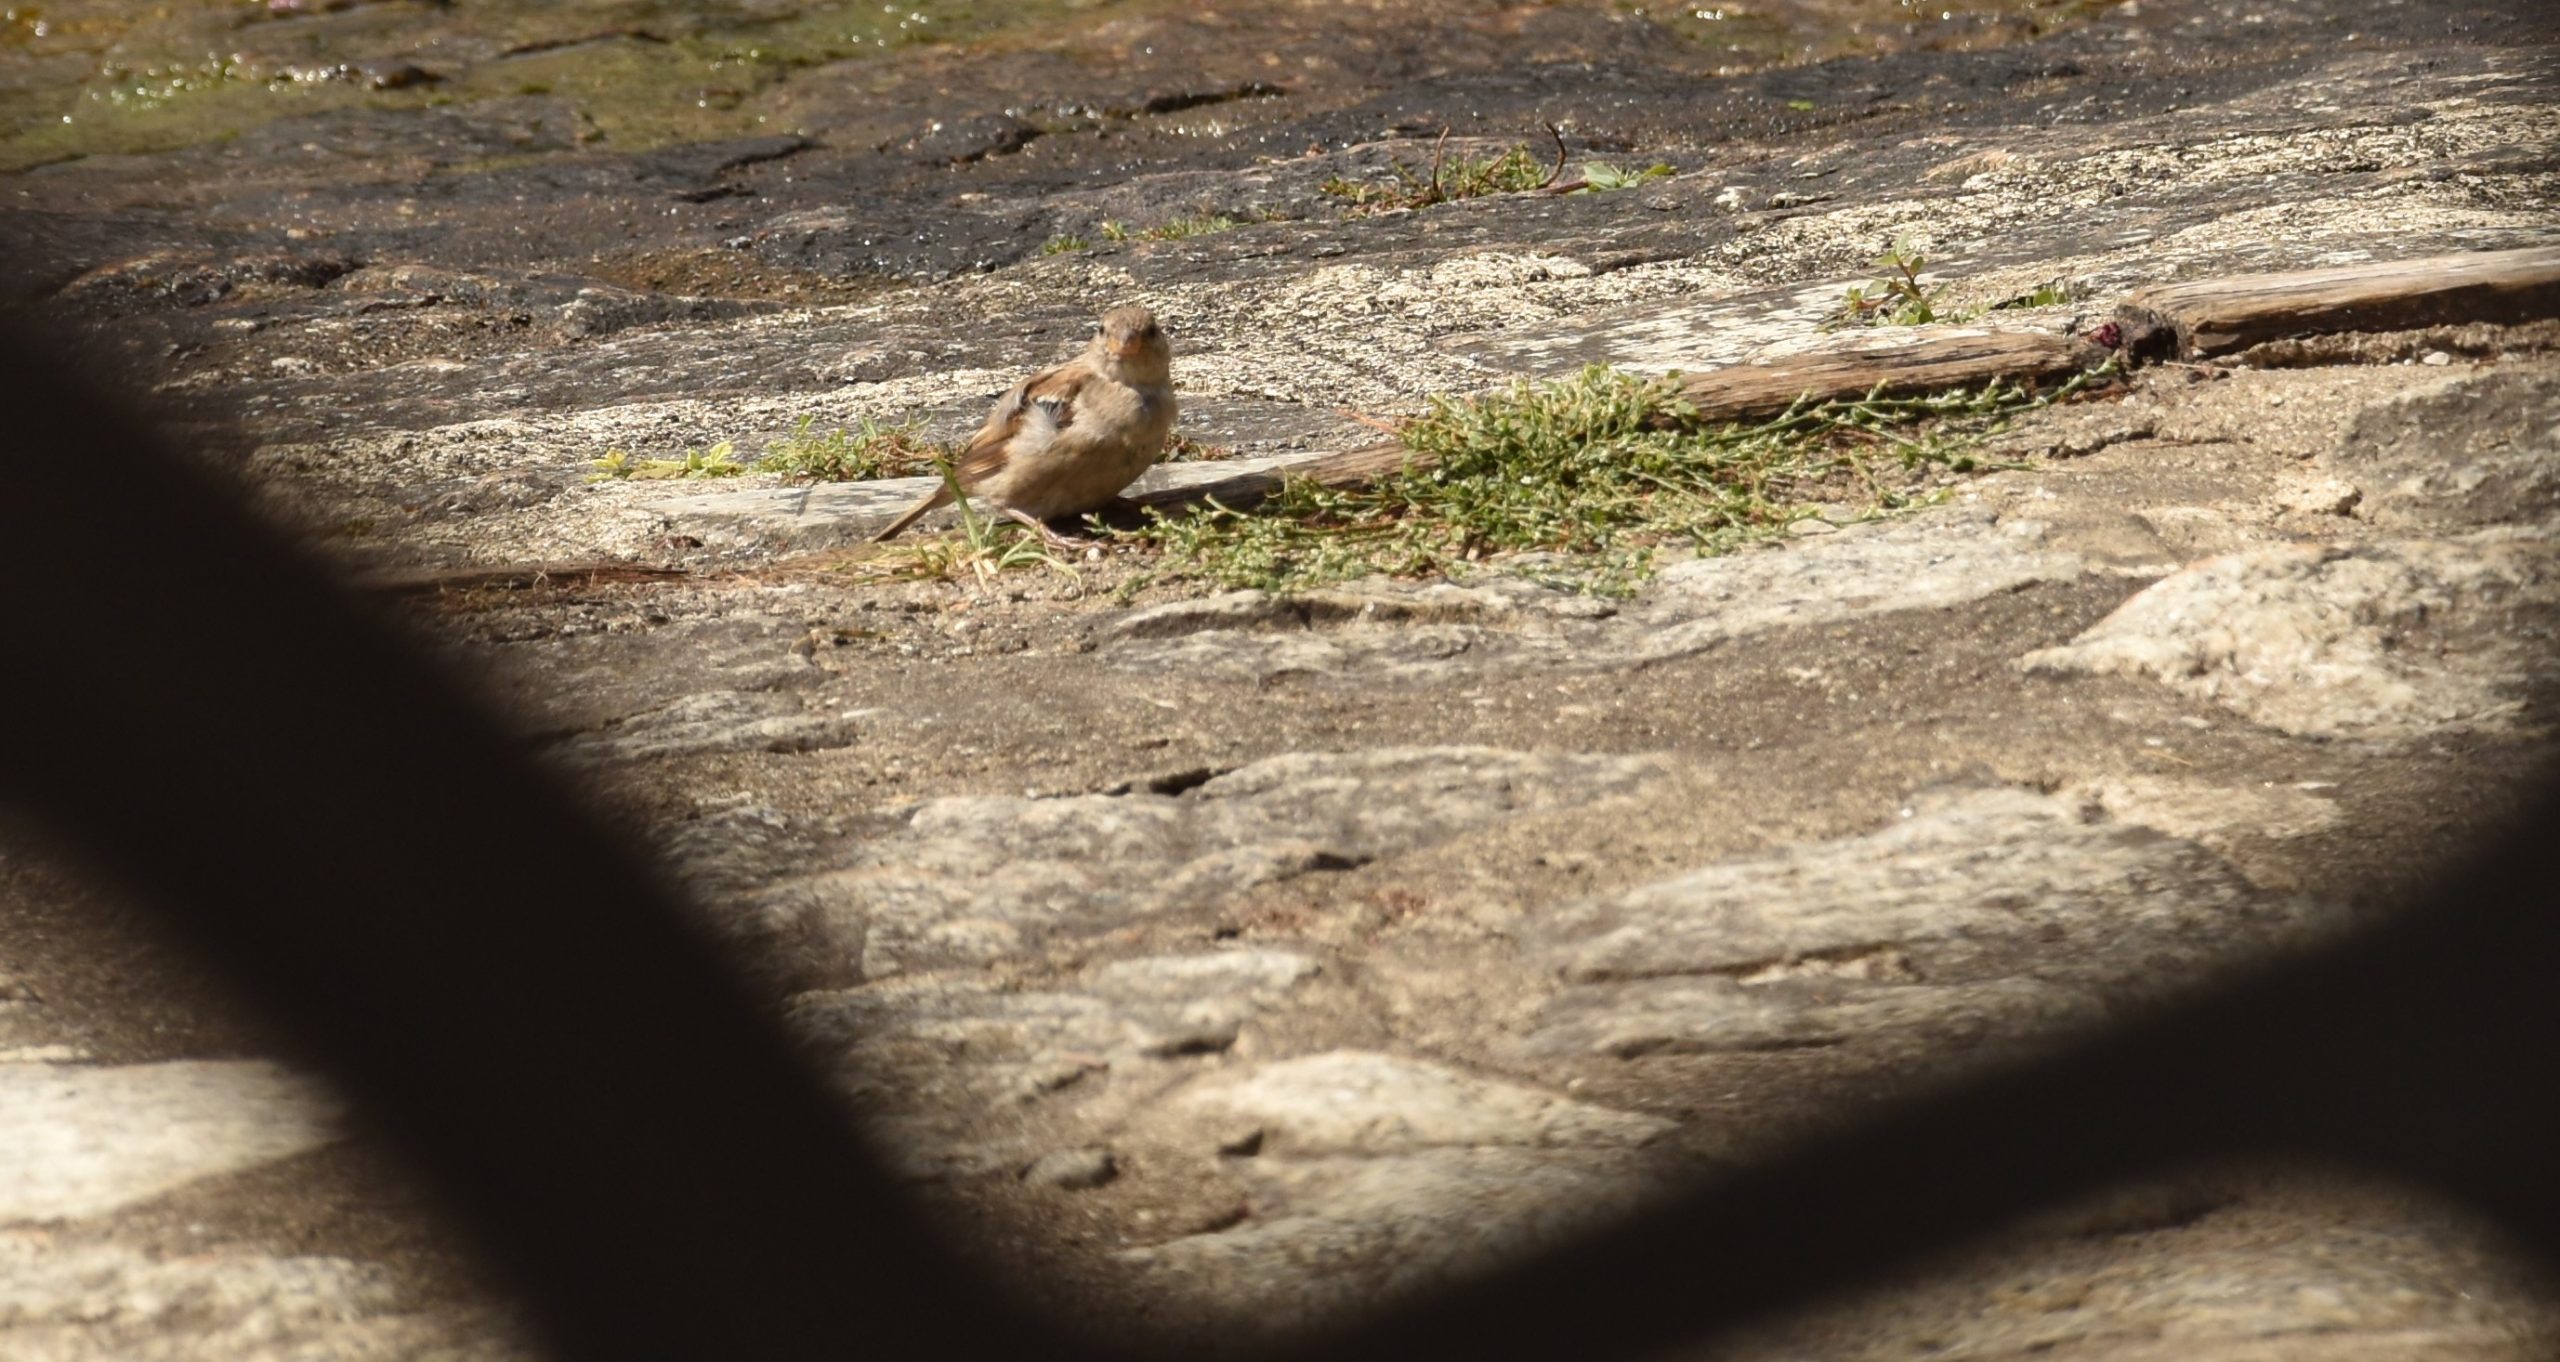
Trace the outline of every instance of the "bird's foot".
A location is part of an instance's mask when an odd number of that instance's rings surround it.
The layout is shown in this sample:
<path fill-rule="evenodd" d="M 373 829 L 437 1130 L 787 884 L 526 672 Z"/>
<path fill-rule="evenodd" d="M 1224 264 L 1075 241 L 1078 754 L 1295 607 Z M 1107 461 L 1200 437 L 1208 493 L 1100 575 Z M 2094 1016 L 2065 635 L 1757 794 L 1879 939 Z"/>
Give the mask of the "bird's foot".
<path fill-rule="evenodd" d="M 1093 542 L 1082 538 L 1062 535 L 1041 520 L 1017 509 L 1004 508 L 1005 515 L 1032 530 L 1051 551 L 1077 556 Z"/>

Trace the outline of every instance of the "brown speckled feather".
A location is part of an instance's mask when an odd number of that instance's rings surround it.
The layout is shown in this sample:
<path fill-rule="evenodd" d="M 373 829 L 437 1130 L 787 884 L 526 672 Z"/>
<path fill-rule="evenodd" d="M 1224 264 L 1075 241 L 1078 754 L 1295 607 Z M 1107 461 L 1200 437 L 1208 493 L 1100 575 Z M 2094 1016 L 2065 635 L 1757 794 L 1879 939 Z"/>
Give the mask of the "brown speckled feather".
<path fill-rule="evenodd" d="M 1033 403 L 1045 405 L 1056 428 L 1064 430 L 1074 423 L 1076 397 L 1095 375 L 1075 363 L 1048 368 L 1007 392 L 958 461 L 955 469 L 963 489 L 972 488 L 1004 468 L 1012 440 L 1018 435 Z"/>
<path fill-rule="evenodd" d="M 1043 370 L 1006 391 L 952 466 L 953 480 L 975 500 L 982 496 L 1002 513 L 1035 525 L 1049 517 L 1083 513 L 1103 505 L 1158 457 L 1176 413 L 1167 368 L 1170 349 L 1152 315 L 1142 308 L 1120 308 L 1106 315 L 1101 329 L 1078 358 Z M 875 541 L 894 537 L 929 512 L 953 501 L 949 484 L 937 488 L 874 535 Z"/>
<path fill-rule="evenodd" d="M 1035 402 L 1047 407 L 1056 429 L 1065 429 L 1074 422 L 1074 398 L 1094 375 L 1074 364 L 1052 367 L 1017 385 L 1006 394 L 954 464 L 954 476 L 964 490 L 972 490 L 1001 472 L 1007 465 L 1012 444 Z M 884 541 L 902 532 L 923 516 L 953 501 L 948 485 L 938 488 L 874 535 L 874 541 Z"/>

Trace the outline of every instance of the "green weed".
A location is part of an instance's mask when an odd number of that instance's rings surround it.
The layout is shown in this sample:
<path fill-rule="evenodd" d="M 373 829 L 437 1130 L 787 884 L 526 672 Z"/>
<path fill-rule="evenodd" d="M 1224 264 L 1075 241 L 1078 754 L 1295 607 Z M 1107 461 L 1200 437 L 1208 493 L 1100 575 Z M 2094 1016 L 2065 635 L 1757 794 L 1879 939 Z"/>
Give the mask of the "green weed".
<path fill-rule="evenodd" d="M 1876 267 L 1891 272 L 1871 285 L 1851 286 L 1835 313 L 1825 323 L 1825 329 L 1864 325 L 1921 325 L 1944 320 L 1956 320 L 1942 315 L 1938 286 L 1924 285 L 1919 278 L 1926 261 L 1909 237 L 1902 237 L 1876 259 Z"/>
<path fill-rule="evenodd" d="M 604 457 L 591 462 L 592 472 L 587 481 L 690 479 L 735 476 L 750 470 L 735 460 L 733 442 L 724 440 L 704 451 L 686 450 L 683 458 L 634 458 L 621 449 L 609 450 Z"/>
<path fill-rule="evenodd" d="M 1923 284 L 1919 275 L 1927 262 L 1908 237 L 1898 239 L 1875 263 L 1889 274 L 1869 285 L 1856 285 L 1848 289 L 1839 308 L 1824 322 L 1824 330 L 1856 325 L 1918 325 L 1936 322 L 1968 322 L 1994 311 L 2039 308 L 2073 301 L 2077 295 L 2067 280 L 2052 280 L 2024 294 L 1983 305 L 1953 307 L 1947 300 L 1944 284 Z"/>
<path fill-rule="evenodd" d="M 969 581 L 984 589 L 1005 573 L 1030 568 L 1044 568 L 1059 573 L 1080 590 L 1082 578 L 1069 563 L 1052 552 L 1040 536 L 1008 518 L 980 514 L 960 488 L 949 460 L 937 460 L 934 465 L 951 491 L 962 522 L 956 533 L 895 543 L 854 566 L 862 575 L 886 579 Z"/>
<path fill-rule="evenodd" d="M 1457 200 L 1541 188 L 1552 180 L 1551 172 L 1524 146 L 1516 146 L 1491 157 L 1445 156 L 1447 132 L 1443 132 L 1427 175 L 1399 161 L 1391 165 L 1394 183 L 1361 182 L 1335 176 L 1319 185 L 1321 193 L 1346 200 L 1355 214 L 1368 214 L 1400 209 L 1414 209 Z"/>
<path fill-rule="evenodd" d="M 756 470 L 819 481 L 846 481 L 914 475 L 925 471 L 944 455 L 941 447 L 921 437 L 918 423 L 883 425 L 868 418 L 861 419 L 857 432 L 839 428 L 822 437 L 811 436 L 813 418 L 803 418 L 792 435 L 770 445 L 755 464 Z"/>
<path fill-rule="evenodd" d="M 2078 390 L 2084 379 L 2041 397 L 2011 383 L 1934 396 L 1805 403 L 1763 422 L 1710 424 L 1681 395 L 1677 377 L 1650 379 L 1596 365 L 1573 378 L 1462 401 L 1442 399 L 1400 431 L 1408 448 L 1437 457 L 1435 465 L 1350 489 L 1293 479 L 1251 512 L 1218 505 L 1190 514 L 1159 515 L 1117 537 L 1156 551 L 1158 562 L 1124 591 L 1157 581 L 1190 579 L 1283 592 L 1369 575 L 1460 577 L 1491 554 L 1518 554 L 1530 575 L 1595 594 L 1624 595 L 1652 571 L 1657 553 L 1671 547 L 1714 553 L 1778 534 L 1822 505 L 1859 519 L 1885 515 L 1930 498 L 1934 475 L 1975 468 L 1974 443 L 2009 417 Z"/>
<path fill-rule="evenodd" d="M 1140 234 L 1142 239 L 1157 240 L 1175 240 L 1230 231 L 1241 225 L 1238 220 L 1224 215 L 1209 214 L 1178 218 L 1148 229 Z"/>
<path fill-rule="evenodd" d="M 1540 191 L 1554 194 L 1617 191 L 1673 175 L 1675 169 L 1664 162 L 1633 169 L 1596 162 L 1585 163 L 1576 178 L 1564 179 L 1565 151 L 1560 133 L 1549 127 L 1558 144 L 1553 165 L 1544 164 L 1523 144 L 1486 158 L 1446 155 L 1447 132 L 1443 130 L 1427 174 L 1400 161 L 1390 164 L 1393 182 L 1357 181 L 1336 175 L 1319 185 L 1320 192 L 1346 201 L 1355 215 L 1367 215 L 1495 194 Z"/>
<path fill-rule="evenodd" d="M 1992 303 L 1987 311 L 2032 309 L 2059 305 L 2077 300 L 2079 294 L 2067 280 L 2054 280 L 2041 285 L 2027 293 Z"/>

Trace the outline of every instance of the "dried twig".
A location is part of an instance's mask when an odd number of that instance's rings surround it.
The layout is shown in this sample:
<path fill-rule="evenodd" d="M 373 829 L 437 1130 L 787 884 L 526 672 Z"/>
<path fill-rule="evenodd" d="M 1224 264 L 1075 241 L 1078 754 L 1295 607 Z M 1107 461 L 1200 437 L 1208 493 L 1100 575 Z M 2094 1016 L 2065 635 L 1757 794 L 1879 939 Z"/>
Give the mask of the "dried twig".
<path fill-rule="evenodd" d="M 1447 197 L 1442 186 L 1443 162 L 1446 144 L 1451 134 L 1451 129 L 1445 125 L 1435 143 L 1430 183 L 1423 201 L 1423 206 L 1445 201 Z"/>
<path fill-rule="evenodd" d="M 1556 124 L 1542 121 L 1541 125 L 1554 140 L 1556 149 L 1555 165 L 1544 180 L 1535 189 L 1544 191 L 1555 185 L 1562 175 L 1566 164 L 1567 152 L 1560 130 Z"/>
<path fill-rule="evenodd" d="M 681 580 L 696 575 L 686 567 L 608 560 L 416 569 L 374 574 L 358 578 L 355 585 L 366 591 L 395 595 L 436 594 L 470 591 L 512 591 Z"/>
<path fill-rule="evenodd" d="M 1401 433 L 1403 427 L 1400 422 L 1374 416 L 1347 408 L 1336 408 L 1337 414 L 1347 419 L 1392 435 Z"/>

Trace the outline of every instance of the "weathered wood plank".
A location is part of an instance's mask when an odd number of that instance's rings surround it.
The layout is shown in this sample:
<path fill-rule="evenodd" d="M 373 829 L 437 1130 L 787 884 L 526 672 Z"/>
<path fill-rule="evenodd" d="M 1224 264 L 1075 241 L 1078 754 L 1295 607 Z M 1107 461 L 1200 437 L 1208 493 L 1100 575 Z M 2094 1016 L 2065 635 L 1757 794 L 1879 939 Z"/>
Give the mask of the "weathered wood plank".
<path fill-rule="evenodd" d="M 1763 364 L 1732 366 L 1688 377 L 1682 392 L 1697 408 L 1703 421 L 1713 423 L 1773 415 L 1804 399 L 1817 401 L 1862 397 L 1879 390 L 1896 397 L 1969 386 L 1993 381 L 2058 378 L 2096 367 L 2106 353 L 2082 340 L 2038 332 L 2002 332 L 1948 327 L 1899 329 L 1889 338 L 1791 356 Z M 1133 498 L 1139 505 L 1165 509 L 1203 504 L 1211 498 L 1240 510 L 1276 492 L 1286 476 L 1330 486 L 1357 486 L 1401 469 L 1429 467 L 1430 460 L 1390 441 L 1202 485 L 1160 491 Z"/>
<path fill-rule="evenodd" d="M 2173 328 L 2183 353 L 2191 358 L 2227 353 L 2266 341 L 2342 331 L 2383 331 L 2472 322 L 2513 322 L 2560 316 L 2560 246 L 2367 263 L 2289 273 L 2236 276 L 2153 287 L 2132 293 L 2125 306 L 2136 315 L 2152 313 Z"/>
<path fill-rule="evenodd" d="M 1233 509 L 1245 509 L 1277 492 L 1286 478 L 1307 479 L 1326 486 L 1354 486 L 1381 479 L 1417 457 L 1398 442 L 1389 441 L 1329 454 L 1279 468 L 1251 472 L 1207 483 L 1163 489 L 1128 498 L 1135 506 L 1162 509 L 1204 505 L 1213 499 Z M 1423 457 L 1415 466 L 1428 467 L 1430 461 Z"/>
<path fill-rule="evenodd" d="M 2040 332 L 1950 328 L 1909 328 L 1909 341 L 1864 344 L 1795 355 L 1765 364 L 1733 366 L 1689 377 L 1683 393 L 1710 423 L 1777 414 L 1802 399 L 1825 400 L 1860 397 L 1881 389 L 1886 396 L 1906 396 L 1989 383 L 1993 379 L 2020 380 L 2062 377 L 2096 367 L 2107 355 L 2083 340 Z"/>

